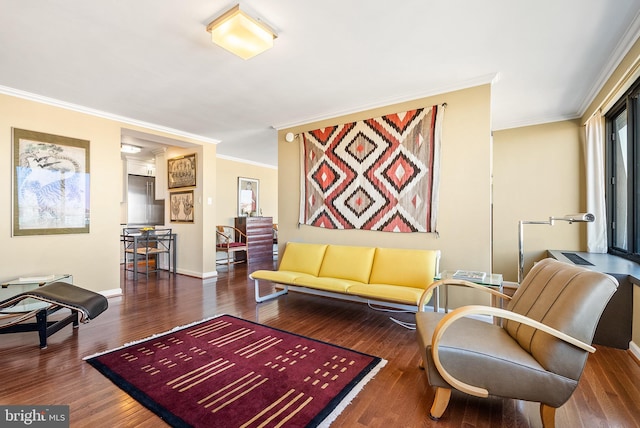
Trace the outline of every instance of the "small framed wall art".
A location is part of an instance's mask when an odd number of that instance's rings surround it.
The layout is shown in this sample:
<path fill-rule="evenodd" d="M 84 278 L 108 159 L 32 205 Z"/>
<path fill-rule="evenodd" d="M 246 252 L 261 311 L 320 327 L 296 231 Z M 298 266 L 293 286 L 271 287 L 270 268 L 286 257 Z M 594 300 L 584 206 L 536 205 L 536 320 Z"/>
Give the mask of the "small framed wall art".
<path fill-rule="evenodd" d="M 187 191 L 182 191 L 170 193 L 170 222 L 187 223 L 194 223 L 194 193 L 192 189 Z"/>
<path fill-rule="evenodd" d="M 167 171 L 168 169 L 168 188 L 170 189 L 186 187 L 192 187 L 196 186 L 196 153 L 191 154 L 174 158 L 168 160 Z"/>

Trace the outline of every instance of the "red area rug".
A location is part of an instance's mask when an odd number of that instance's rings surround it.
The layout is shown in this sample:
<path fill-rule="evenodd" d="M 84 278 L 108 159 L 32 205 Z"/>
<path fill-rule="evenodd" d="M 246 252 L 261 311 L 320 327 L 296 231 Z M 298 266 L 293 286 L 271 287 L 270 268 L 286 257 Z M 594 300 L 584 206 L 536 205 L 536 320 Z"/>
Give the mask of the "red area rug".
<path fill-rule="evenodd" d="M 102 354 L 84 359 L 117 385 L 173 427 L 305 427 L 328 426 L 364 385 L 387 362 L 382 359 L 231 316 L 225 315 L 184 327 Z"/>

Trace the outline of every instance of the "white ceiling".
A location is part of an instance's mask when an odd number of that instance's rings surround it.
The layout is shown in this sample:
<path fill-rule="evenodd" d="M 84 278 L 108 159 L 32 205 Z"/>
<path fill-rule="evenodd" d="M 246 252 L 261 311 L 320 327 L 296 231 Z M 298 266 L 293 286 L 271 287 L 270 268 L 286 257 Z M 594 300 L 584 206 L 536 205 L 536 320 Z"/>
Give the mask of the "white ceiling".
<path fill-rule="evenodd" d="M 525 2 L 510 0 L 392 0 L 248 0 L 240 3 L 279 32 L 274 48 L 246 62 L 211 43 L 206 23 L 236 2 L 213 0 L 46 0 L 0 0 L 0 91 L 120 117 L 158 129 L 170 129 L 180 135 L 195 135 L 218 144 L 219 154 L 277 166 L 276 128 L 492 82 L 492 126 L 494 130 L 580 117 L 613 68 L 640 34 L 640 0 L 542 0 Z"/>

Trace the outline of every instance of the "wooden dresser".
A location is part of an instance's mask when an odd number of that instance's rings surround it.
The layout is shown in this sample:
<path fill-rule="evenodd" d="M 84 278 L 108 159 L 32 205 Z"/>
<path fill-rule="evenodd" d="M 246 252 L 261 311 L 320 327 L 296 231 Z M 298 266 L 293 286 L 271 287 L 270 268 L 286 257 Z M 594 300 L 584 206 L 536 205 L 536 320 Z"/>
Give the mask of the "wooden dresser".
<path fill-rule="evenodd" d="M 257 261 L 267 261 L 273 259 L 273 221 L 272 217 L 235 217 L 235 227 L 247 235 L 249 244 L 248 248 L 249 254 L 249 263 Z M 243 251 L 236 253 L 237 260 L 244 259 L 245 255 Z"/>

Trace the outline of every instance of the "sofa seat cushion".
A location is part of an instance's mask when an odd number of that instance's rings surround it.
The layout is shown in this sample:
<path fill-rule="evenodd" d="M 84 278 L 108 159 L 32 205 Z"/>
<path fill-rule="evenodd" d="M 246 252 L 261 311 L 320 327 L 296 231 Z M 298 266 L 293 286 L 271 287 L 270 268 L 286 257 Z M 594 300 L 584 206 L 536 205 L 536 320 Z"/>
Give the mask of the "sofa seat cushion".
<path fill-rule="evenodd" d="M 364 283 L 368 282 L 376 249 L 372 247 L 344 246 L 340 245 L 329 245 L 326 250 L 318 276 L 323 277 L 329 277 L 356 281 Z"/>
<path fill-rule="evenodd" d="M 302 273 L 293 271 L 285 271 L 281 270 L 277 271 L 265 270 L 259 270 L 251 273 L 251 278 L 256 279 L 269 281 L 277 283 L 293 285 L 295 280 L 302 277 L 312 277 L 314 276 Z"/>
<path fill-rule="evenodd" d="M 292 271 L 317 276 L 321 266 L 327 247 L 325 244 L 315 244 L 292 242 L 288 242 L 286 246 L 278 269 L 284 271 Z"/>
<path fill-rule="evenodd" d="M 371 299 L 388 301 L 405 304 L 416 306 L 418 304 L 420 297 L 424 291 L 422 288 L 417 288 L 385 284 L 355 284 L 347 290 L 347 294 L 356 295 Z"/>
<path fill-rule="evenodd" d="M 452 376 L 466 383 L 487 389 L 490 395 L 515 398 L 528 401 L 539 401 L 540 394 L 535 385 L 553 392 L 546 395 L 545 403 L 553 407 L 559 407 L 566 401 L 576 387 L 576 381 L 548 371 L 526 351 L 501 327 L 481 320 L 470 318 L 463 318 L 453 323 L 446 331 L 441 340 L 439 348 L 440 360 L 443 366 Z M 429 382 L 433 386 L 450 387 L 438 372 L 433 361 L 431 340 L 434 330 L 444 314 L 429 312 L 417 312 L 416 317 L 417 321 L 417 335 Z M 467 364 L 469 354 L 474 354 L 474 365 Z M 492 372 L 494 376 L 486 376 Z"/>
<path fill-rule="evenodd" d="M 293 285 L 300 286 L 332 292 L 345 293 L 353 286 L 361 283 L 354 281 L 337 278 L 319 277 L 306 276 L 304 277 L 299 277 L 295 279 Z"/>

